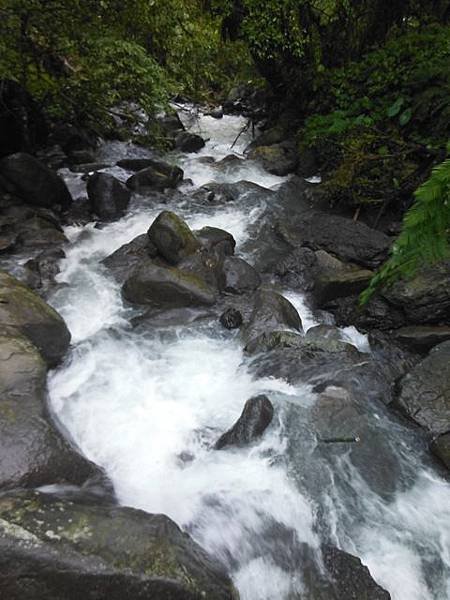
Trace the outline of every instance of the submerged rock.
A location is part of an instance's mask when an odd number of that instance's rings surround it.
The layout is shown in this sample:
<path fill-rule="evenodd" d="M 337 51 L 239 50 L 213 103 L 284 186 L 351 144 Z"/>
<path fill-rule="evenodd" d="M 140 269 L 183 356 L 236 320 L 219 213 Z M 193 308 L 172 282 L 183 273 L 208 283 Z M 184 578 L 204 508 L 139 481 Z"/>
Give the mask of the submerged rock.
<path fill-rule="evenodd" d="M 152 160 L 151 165 L 144 169 L 139 171 L 133 175 L 127 180 L 126 185 L 131 189 L 139 193 L 144 192 L 149 189 L 158 190 L 162 190 L 166 188 L 174 188 L 182 181 L 184 174 L 182 170 L 178 167 L 162 161 Z"/>
<path fill-rule="evenodd" d="M 115 177 L 107 173 L 96 173 L 89 178 L 87 184 L 87 191 L 93 212 L 104 221 L 111 221 L 121 217 L 125 212 L 128 207 L 131 195 L 129 189 Z"/>
<path fill-rule="evenodd" d="M 62 600 L 97 599 L 122 600 L 129 598 L 144 600 L 152 598 L 160 600 L 237 600 L 238 596 L 222 565 L 212 558 L 172 521 L 164 515 L 153 515 L 131 508 L 70 501 L 55 496 L 34 491 L 13 493 L 0 497 L 0 570 L 2 574 L 2 594 L 9 600 Z"/>
<path fill-rule="evenodd" d="M 100 472 L 97 467 L 77 453 L 49 421 L 45 401 L 46 392 L 45 388 L 47 368 L 35 346 L 28 340 L 16 332 L 5 332 L 0 334 L 0 485 L 1 489 L 29 486 L 41 486 L 47 484 L 67 482 L 79 485 Z"/>
<path fill-rule="evenodd" d="M 130 302 L 140 304 L 149 304 L 156 307 L 163 307 L 172 308 L 188 306 L 211 305 L 216 302 L 216 292 L 202 279 L 194 274 L 185 272 L 179 269 L 162 267 L 157 265 L 150 260 L 146 260 L 138 266 L 126 281 L 122 289 L 124 298 Z"/>
<path fill-rule="evenodd" d="M 239 447 L 248 445 L 260 437 L 270 424 L 273 418 L 274 411 L 273 406 L 269 399 L 264 395 L 259 395 L 248 400 L 245 405 L 242 413 L 238 420 L 233 427 L 221 436 L 215 445 L 216 451 L 228 446 L 235 446 Z"/>
<path fill-rule="evenodd" d="M 200 243 L 183 220 L 174 213 L 169 211 L 163 211 L 155 220 L 148 231 L 148 238 L 158 250 L 161 256 L 171 264 L 176 265 L 184 258 L 196 252 L 200 247 Z"/>
<path fill-rule="evenodd" d="M 68 189 L 65 183 L 56 173 L 32 156 L 21 152 L 4 157 L 0 162 L 0 174 L 12 187 L 12 191 L 27 203 L 38 206 L 48 207 L 59 206 L 65 209 L 69 207 L 72 202 L 72 198 Z"/>
<path fill-rule="evenodd" d="M 436 435 L 447 433 L 450 429 L 450 340 L 433 348 L 428 355 L 405 376 L 399 384 L 400 391 L 395 404 L 417 423 Z"/>
<path fill-rule="evenodd" d="M 9 274 L 0 271 L 0 324 L 4 327 L 18 331 L 30 340 L 37 348 L 50 366 L 54 366 L 62 359 L 70 344 L 71 335 L 62 317 L 36 294 Z"/>

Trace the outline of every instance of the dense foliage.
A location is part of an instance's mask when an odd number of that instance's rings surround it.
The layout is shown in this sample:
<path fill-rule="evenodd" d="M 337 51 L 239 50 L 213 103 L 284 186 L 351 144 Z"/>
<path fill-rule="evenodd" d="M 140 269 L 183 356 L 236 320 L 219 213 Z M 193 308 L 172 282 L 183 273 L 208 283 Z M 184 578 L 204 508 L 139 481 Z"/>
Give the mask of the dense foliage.
<path fill-rule="evenodd" d="M 135 101 L 151 113 L 172 94 L 178 92 L 198 95 L 227 84 L 240 73 L 241 66 L 247 64 L 247 55 L 241 44 L 227 44 L 221 40 L 220 20 L 204 10 L 202 0 L 71 0 L 0 0 L 0 79 L 14 80 L 23 85 L 51 116 L 74 120 L 97 126 L 107 119 L 109 109 L 124 101 Z"/>

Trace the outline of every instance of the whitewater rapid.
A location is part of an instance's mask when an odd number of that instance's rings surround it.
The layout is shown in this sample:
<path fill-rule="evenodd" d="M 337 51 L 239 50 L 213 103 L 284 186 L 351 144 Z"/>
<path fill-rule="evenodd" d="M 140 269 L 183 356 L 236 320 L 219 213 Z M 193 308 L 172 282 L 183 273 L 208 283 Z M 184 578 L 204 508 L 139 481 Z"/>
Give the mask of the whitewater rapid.
<path fill-rule="evenodd" d="M 210 320 L 184 327 L 158 328 L 139 334 L 129 325 L 135 310 L 123 304 L 119 287 L 100 260 L 147 229 L 161 210 L 173 209 L 194 229 L 207 225 L 223 228 L 235 236 L 238 251 L 248 235 L 248 227 L 262 213 L 263 205 L 249 209 L 235 202 L 202 210 L 188 202 L 155 205 L 137 196 L 124 219 L 97 229 L 94 223 L 65 229 L 69 242 L 58 279 L 61 285 L 50 301 L 65 319 L 72 334 L 73 348 L 65 363 L 48 377 L 51 408 L 86 456 L 104 468 L 113 483 L 120 504 L 169 515 L 211 553 L 225 561 L 243 600 L 300 599 L 305 588 L 301 569 L 279 560 L 277 543 L 271 537 L 274 523 L 295 533 L 297 543 L 306 543 L 317 556 L 323 538 L 360 557 L 375 579 L 390 592 L 393 600 L 443 600 L 450 597 L 450 487 L 425 463 L 420 445 L 386 408 L 377 407 L 369 418 L 401 461 L 400 486 L 389 500 L 371 489 L 345 452 L 331 462 L 313 458 L 317 441 L 308 433 L 304 415 L 313 407 L 317 396 L 308 385 L 291 385 L 279 378 L 254 379 L 237 337 Z M 270 189 L 285 181 L 269 174 L 249 160 L 220 171 L 201 158 L 213 157 L 217 162 L 232 152 L 240 159 L 250 139 L 248 131 L 229 150 L 245 123 L 241 117 L 227 116 L 220 120 L 200 115 L 188 124 L 209 141 L 199 154 L 170 156 L 185 170 L 189 191 L 212 181 L 224 182 L 249 181 Z M 210 450 L 211 443 L 235 422 L 248 398 L 259 393 L 268 393 L 275 408 L 275 419 L 259 443 L 247 448 L 216 452 Z M 298 308 L 305 330 L 319 323 L 302 295 L 289 289 L 283 293 Z M 131 145 L 113 143 L 103 147 L 99 158 L 115 160 L 143 153 Z M 352 328 L 344 329 L 341 336 L 364 352 L 371 352 L 366 337 Z M 313 491 L 303 474 L 316 468 L 323 486 Z M 115 166 L 110 171 L 124 180 L 128 174 Z M 69 182 L 80 190 L 80 180 Z M 305 429 L 304 440 L 297 432 Z"/>

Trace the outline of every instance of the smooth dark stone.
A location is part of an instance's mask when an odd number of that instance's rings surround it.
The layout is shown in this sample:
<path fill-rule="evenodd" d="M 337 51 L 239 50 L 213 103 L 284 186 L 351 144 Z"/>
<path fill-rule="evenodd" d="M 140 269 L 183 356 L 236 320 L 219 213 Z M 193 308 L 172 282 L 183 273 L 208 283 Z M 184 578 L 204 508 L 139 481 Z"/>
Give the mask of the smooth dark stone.
<path fill-rule="evenodd" d="M 240 447 L 248 445 L 261 437 L 264 432 L 270 424 L 273 418 L 274 411 L 273 406 L 269 399 L 264 395 L 259 395 L 248 400 L 245 405 L 242 413 L 238 420 L 229 431 L 223 434 L 215 444 L 215 449 L 219 450 L 229 446 L 233 446 Z"/>

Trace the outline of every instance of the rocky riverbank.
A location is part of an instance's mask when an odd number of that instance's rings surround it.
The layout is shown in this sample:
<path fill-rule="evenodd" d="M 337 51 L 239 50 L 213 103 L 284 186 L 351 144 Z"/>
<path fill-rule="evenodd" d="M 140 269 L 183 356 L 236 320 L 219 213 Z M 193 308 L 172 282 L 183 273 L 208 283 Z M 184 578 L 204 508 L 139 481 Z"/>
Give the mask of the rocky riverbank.
<path fill-rule="evenodd" d="M 79 146 L 77 158 L 90 161 L 76 168 L 87 180 L 85 193 L 74 198 L 61 177 L 36 157 L 20 152 L 0 160 L 0 287 L 0 368 L 1 400 L 0 533 L 1 561 L 0 590 L 10 599 L 104 597 L 237 599 L 238 595 L 229 576 L 234 567 L 232 556 L 211 557 L 167 517 L 119 506 L 105 471 L 86 458 L 47 405 L 46 373 L 70 358 L 71 335 L 62 317 L 46 303 L 67 285 L 57 277 L 68 247 L 70 227 L 87 222 L 99 230 L 133 212 L 140 202 L 159 209 L 146 230 L 101 259 L 100 268 L 121 288 L 121 297 L 131 316 L 128 328 L 143 339 L 156 330 L 206 323 L 222 336 L 235 336 L 244 351 L 253 378 L 308 385 L 317 398 L 308 417 L 320 456 L 349 454 L 360 476 L 382 497 L 394 494 L 400 464 L 373 423 L 372 413 L 385 404 L 399 412 L 398 425 L 417 437 L 415 426 L 423 428 L 422 443 L 428 443 L 438 460 L 431 468 L 445 478 L 444 465 L 450 468 L 450 262 L 424 270 L 410 281 L 400 282 L 360 309 L 357 297 L 386 256 L 394 237 L 328 209 L 322 200 L 320 188 L 295 175 L 272 190 L 247 181 L 186 185 L 182 168 L 153 151 L 140 158 L 123 156 L 107 171 L 91 148 Z M 357 558 L 327 543 L 314 549 L 294 538 L 289 559 L 297 561 L 307 575 L 303 597 L 326 600 L 338 597 L 374 600 L 389 598 Z M 204 432 L 208 453 L 246 447 L 263 439 L 278 409 L 269 396 L 250 396 L 238 421 L 228 430 Z M 281 177 L 298 167 L 289 146 L 272 137 L 251 151 L 250 161 L 259 161 L 269 173 Z M 238 244 L 233 234 L 217 226 L 213 211 L 233 206 L 252 216 L 248 237 Z M 175 148 L 187 154 L 203 147 L 198 134 L 185 131 L 180 120 L 170 124 Z M 314 315 L 324 315 L 321 324 L 306 328 L 295 306 L 286 297 L 286 290 L 305 294 Z M 351 325 L 369 334 L 370 353 L 346 340 L 340 328 Z M 186 208 L 212 217 L 212 224 L 193 229 L 183 217 Z M 211 169 L 235 169 L 238 158 L 210 162 Z M 347 439 L 356 435 L 364 440 L 362 445 Z M 196 458 L 186 455 L 180 461 L 188 464 Z M 275 531 L 281 540 L 291 532 Z M 343 451 L 336 433 L 347 442 Z"/>

